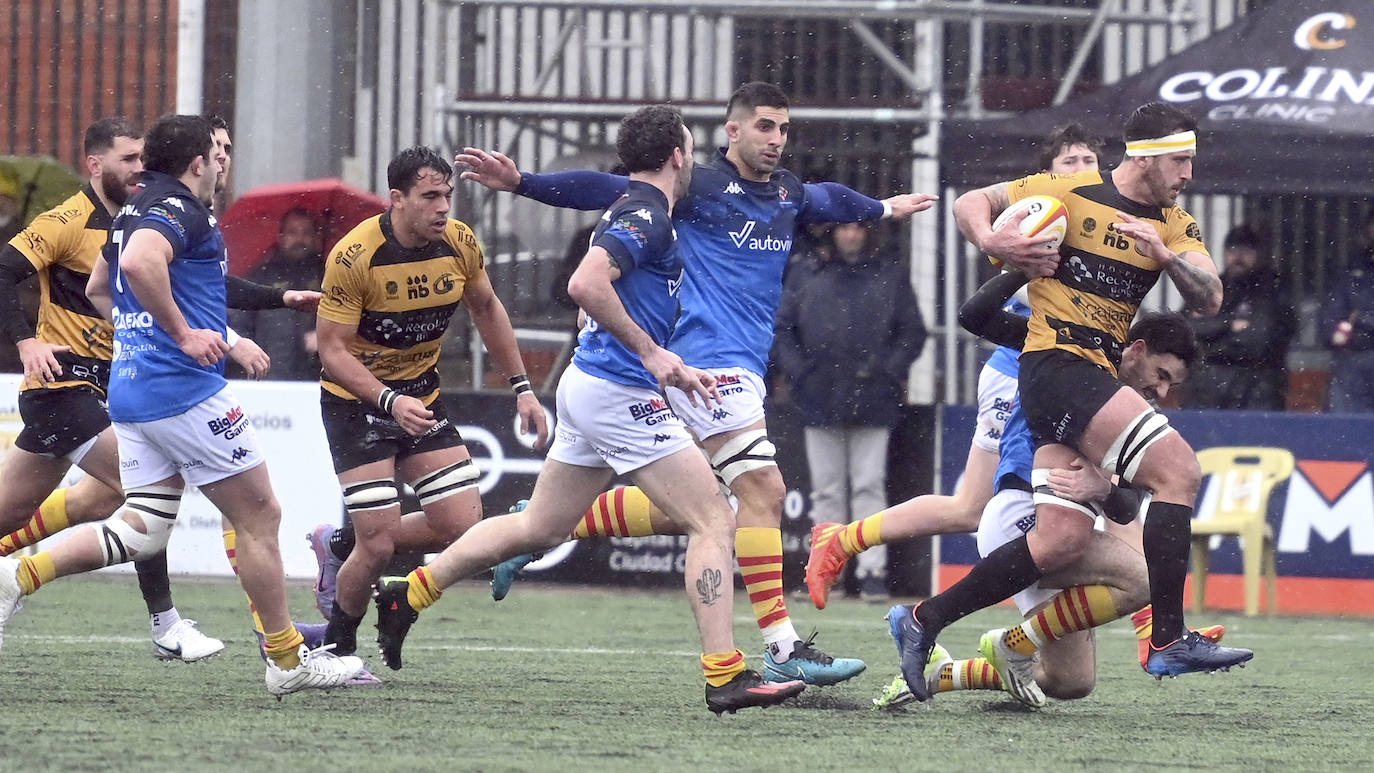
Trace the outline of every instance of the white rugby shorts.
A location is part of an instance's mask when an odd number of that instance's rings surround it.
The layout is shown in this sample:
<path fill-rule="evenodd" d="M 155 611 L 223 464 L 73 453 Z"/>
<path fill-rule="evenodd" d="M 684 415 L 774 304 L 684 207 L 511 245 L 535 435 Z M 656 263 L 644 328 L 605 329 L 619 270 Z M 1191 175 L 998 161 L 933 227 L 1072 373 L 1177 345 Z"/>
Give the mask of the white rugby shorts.
<path fill-rule="evenodd" d="M 764 418 L 764 401 L 767 391 L 763 379 L 748 369 L 736 367 L 707 370 L 717 381 L 717 390 L 723 402 L 703 401 L 698 395 L 698 405 L 693 406 L 685 392 L 670 386 L 666 391 L 670 406 L 692 432 L 701 440 L 724 433 L 743 429 L 754 425 Z"/>
<path fill-rule="evenodd" d="M 228 386 L 180 415 L 146 422 L 113 422 L 117 438 L 122 486 L 126 489 L 150 485 L 179 473 L 187 485 L 197 486 L 216 482 L 262 464 L 263 460 L 253 426 Z"/>
<path fill-rule="evenodd" d="M 977 533 L 977 543 L 980 556 L 985 557 L 1001 546 L 1028 533 L 1035 523 L 1035 508 L 1032 494 L 1018 489 L 1004 489 L 993 496 L 984 509 Z M 1014 595 L 1012 599 L 1023 616 L 1058 593 L 1059 589 L 1043 589 L 1038 582 Z"/>
<path fill-rule="evenodd" d="M 973 444 L 979 448 L 994 454 L 998 453 L 1007 418 L 1013 408 L 1018 386 L 1017 378 L 1000 372 L 993 368 L 985 365 L 980 372 L 978 383 L 978 409 Z"/>
<path fill-rule="evenodd" d="M 661 393 L 646 388 L 624 385 L 585 373 L 571 363 L 560 379 L 556 394 L 557 420 L 554 439 L 547 456 L 562 463 L 590 467 L 610 466 L 617 474 L 623 475 L 695 444 L 692 437 Z"/>

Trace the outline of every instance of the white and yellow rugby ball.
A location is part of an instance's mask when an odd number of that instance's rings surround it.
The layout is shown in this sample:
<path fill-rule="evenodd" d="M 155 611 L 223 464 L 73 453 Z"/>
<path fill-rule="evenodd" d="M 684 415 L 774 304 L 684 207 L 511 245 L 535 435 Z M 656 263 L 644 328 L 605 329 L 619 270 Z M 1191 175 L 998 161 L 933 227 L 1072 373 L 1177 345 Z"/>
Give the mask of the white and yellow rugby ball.
<path fill-rule="evenodd" d="M 1046 195 L 1031 195 L 1012 204 L 997 217 L 993 224 L 993 230 L 999 230 L 1012 221 L 1018 222 L 1020 233 L 1027 237 L 1032 237 L 1052 235 L 1054 238 L 1050 243 L 1057 249 L 1062 242 L 1067 231 L 1068 219 L 1068 212 L 1062 201 L 1055 197 Z M 1001 266 L 1003 262 L 989 255 L 989 259 L 994 265 Z"/>

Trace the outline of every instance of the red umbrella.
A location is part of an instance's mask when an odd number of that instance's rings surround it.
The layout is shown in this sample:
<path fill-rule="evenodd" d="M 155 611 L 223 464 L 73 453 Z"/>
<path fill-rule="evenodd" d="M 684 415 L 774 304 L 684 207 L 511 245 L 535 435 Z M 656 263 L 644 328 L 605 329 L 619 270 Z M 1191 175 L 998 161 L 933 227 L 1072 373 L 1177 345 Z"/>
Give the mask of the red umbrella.
<path fill-rule="evenodd" d="M 302 208 L 315 214 L 324 228 L 324 242 L 326 253 L 340 239 L 361 221 L 384 211 L 389 205 L 385 199 L 349 185 L 338 179 L 323 179 L 303 182 L 269 185 L 256 188 L 239 197 L 227 210 L 220 222 L 227 246 L 230 274 L 242 275 L 258 265 L 276 242 L 282 216 L 291 209 Z"/>

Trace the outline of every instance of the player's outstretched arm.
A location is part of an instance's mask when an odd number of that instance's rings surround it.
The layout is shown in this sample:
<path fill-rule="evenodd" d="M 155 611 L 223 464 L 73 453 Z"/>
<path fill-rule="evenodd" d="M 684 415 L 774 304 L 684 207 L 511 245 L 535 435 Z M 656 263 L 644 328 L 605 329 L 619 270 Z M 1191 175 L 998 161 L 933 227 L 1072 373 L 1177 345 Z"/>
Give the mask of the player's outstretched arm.
<path fill-rule="evenodd" d="M 957 224 L 962 234 L 979 250 L 1021 271 L 1032 278 L 1052 276 L 1059 265 L 1059 254 L 1052 235 L 1033 237 L 1021 235 L 1017 222 L 1008 222 L 999 230 L 994 230 L 992 225 L 996 216 L 1010 205 L 1007 183 L 998 183 L 960 195 L 952 208 Z"/>
<path fill-rule="evenodd" d="M 904 219 L 915 213 L 929 209 L 938 198 L 930 194 L 912 193 L 902 194 L 883 200 L 874 199 L 838 183 L 830 182 L 804 184 L 804 201 L 798 219 L 804 223 L 833 223 L 871 221 L 883 218 Z"/>
<path fill-rule="evenodd" d="M 455 157 L 455 164 L 467 168 L 460 175 L 460 179 L 476 182 L 492 190 L 511 192 L 555 207 L 587 210 L 608 208 L 627 190 L 628 178 L 591 170 L 576 170 L 543 174 L 522 173 L 510 158 L 498 152 L 489 152 L 474 148 L 466 148 Z"/>
<path fill-rule="evenodd" d="M 492 356 L 498 368 L 508 379 L 527 373 L 508 313 L 492 287 L 488 276 L 483 273 L 466 283 L 463 294 L 463 304 L 467 309 L 485 346 Z M 516 393 L 516 406 L 521 422 L 521 433 L 536 434 L 535 449 L 542 450 L 548 439 L 547 415 L 532 389 Z"/>

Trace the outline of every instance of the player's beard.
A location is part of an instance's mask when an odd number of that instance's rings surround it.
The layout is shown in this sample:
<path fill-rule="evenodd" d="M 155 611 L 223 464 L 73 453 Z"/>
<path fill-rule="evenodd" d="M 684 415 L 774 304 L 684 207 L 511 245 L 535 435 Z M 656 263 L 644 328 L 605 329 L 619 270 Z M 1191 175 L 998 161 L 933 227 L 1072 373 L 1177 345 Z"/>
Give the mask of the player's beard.
<path fill-rule="evenodd" d="M 121 206 L 126 203 L 129 197 L 129 193 L 124 180 L 115 172 L 108 170 L 102 170 L 100 181 L 101 191 L 108 200 L 117 207 Z"/>

